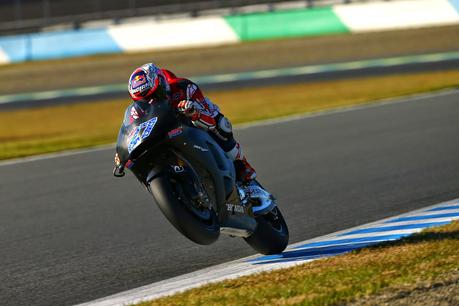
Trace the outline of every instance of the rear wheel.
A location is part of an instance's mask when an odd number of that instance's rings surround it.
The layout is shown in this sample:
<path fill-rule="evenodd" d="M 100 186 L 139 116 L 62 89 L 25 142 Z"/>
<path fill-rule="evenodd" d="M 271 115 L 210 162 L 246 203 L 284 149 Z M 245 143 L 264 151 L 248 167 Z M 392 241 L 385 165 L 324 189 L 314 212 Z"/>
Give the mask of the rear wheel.
<path fill-rule="evenodd" d="M 278 207 L 276 206 L 269 212 L 263 215 L 257 216 L 256 219 L 258 225 L 254 233 L 250 236 L 244 239 L 253 249 L 262 254 L 268 255 L 281 253 L 287 247 L 289 239 L 289 234 L 287 225 Z"/>
<path fill-rule="evenodd" d="M 204 245 L 210 244 L 214 242 L 218 239 L 220 232 L 218 221 L 215 211 L 211 208 L 202 206 L 194 205 L 183 195 L 179 183 L 172 180 L 166 175 L 161 175 L 150 182 L 150 190 L 157 204 L 162 212 L 173 226 L 189 239 L 196 243 Z"/>

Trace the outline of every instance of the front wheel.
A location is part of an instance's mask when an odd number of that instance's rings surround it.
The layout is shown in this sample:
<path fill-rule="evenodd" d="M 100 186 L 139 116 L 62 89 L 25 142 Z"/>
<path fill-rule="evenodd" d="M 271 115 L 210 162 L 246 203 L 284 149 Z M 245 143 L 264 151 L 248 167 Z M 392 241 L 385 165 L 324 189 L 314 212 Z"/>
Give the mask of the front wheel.
<path fill-rule="evenodd" d="M 250 236 L 244 239 L 251 247 L 261 254 L 268 255 L 281 253 L 287 247 L 289 239 L 289 234 L 286 222 L 277 206 L 266 214 L 255 217 L 258 224 L 254 233 Z"/>
<path fill-rule="evenodd" d="M 207 245 L 213 243 L 218 239 L 220 232 L 219 226 L 216 214 L 213 209 L 196 208 L 185 204 L 183 201 L 183 196 L 179 195 L 176 187 L 167 175 L 162 175 L 150 181 L 150 190 L 157 204 L 162 212 L 173 226 L 189 239 L 196 243 L 203 245 Z"/>

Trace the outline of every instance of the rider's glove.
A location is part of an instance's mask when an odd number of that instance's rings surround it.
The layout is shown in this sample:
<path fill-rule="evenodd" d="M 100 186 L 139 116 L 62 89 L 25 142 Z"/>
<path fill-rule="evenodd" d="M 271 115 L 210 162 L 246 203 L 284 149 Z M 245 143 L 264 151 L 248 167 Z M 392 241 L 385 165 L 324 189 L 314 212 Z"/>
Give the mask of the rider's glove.
<path fill-rule="evenodd" d="M 199 103 L 189 100 L 182 100 L 177 107 L 179 112 L 183 114 L 190 119 L 194 126 L 206 130 L 211 131 L 215 129 L 216 123 L 215 119 L 211 115 L 204 111 L 202 107 Z"/>
<path fill-rule="evenodd" d="M 180 101 L 177 107 L 178 111 L 184 115 L 188 117 L 192 117 L 196 116 L 197 112 L 196 102 L 189 100 L 183 100 L 181 101 Z"/>
<path fill-rule="evenodd" d="M 118 153 L 116 153 L 114 158 L 115 166 L 113 170 L 113 175 L 116 177 L 121 177 L 125 175 L 124 168 L 124 167 L 120 160 Z"/>

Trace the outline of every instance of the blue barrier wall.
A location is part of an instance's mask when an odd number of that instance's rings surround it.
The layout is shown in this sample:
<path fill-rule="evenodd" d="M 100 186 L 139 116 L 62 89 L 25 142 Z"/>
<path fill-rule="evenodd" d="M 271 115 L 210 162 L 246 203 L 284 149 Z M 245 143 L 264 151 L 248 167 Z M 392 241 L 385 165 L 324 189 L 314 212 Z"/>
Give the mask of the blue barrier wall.
<path fill-rule="evenodd" d="M 122 50 L 105 29 L 83 29 L 85 30 L 56 32 L 46 33 L 38 33 L 0 38 L 0 47 L 4 52 L 11 62 L 18 62 L 30 60 L 41 60 L 79 56 L 104 53 L 120 53 Z"/>

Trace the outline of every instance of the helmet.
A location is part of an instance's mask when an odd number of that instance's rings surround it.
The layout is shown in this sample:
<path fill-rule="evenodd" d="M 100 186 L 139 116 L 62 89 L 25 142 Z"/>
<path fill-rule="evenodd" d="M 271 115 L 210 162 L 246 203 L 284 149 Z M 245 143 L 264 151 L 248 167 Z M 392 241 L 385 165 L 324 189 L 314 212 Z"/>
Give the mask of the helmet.
<path fill-rule="evenodd" d="M 131 97 L 134 101 L 143 100 L 154 100 L 156 99 L 161 100 L 167 97 L 167 93 L 171 90 L 165 76 L 161 69 L 160 69 L 152 63 L 148 63 L 136 68 L 129 78 L 128 90 Z"/>

